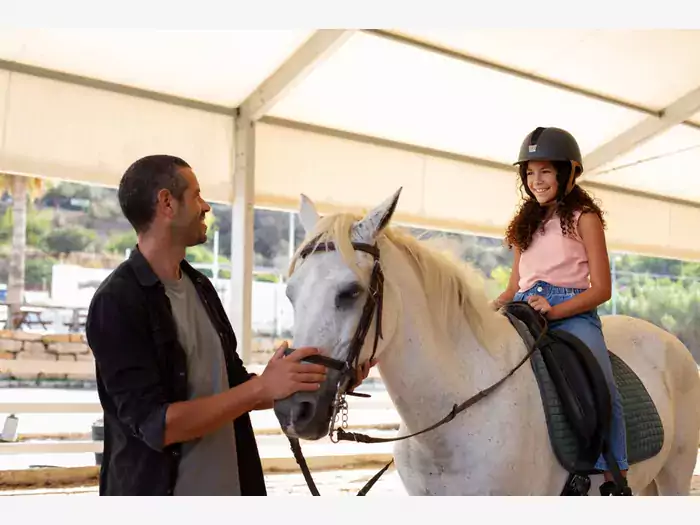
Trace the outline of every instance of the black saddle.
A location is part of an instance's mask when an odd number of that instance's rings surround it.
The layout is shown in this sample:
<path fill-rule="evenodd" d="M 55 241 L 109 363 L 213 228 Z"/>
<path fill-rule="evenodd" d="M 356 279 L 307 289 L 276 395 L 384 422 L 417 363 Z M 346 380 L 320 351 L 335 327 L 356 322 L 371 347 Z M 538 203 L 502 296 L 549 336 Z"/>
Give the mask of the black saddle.
<path fill-rule="evenodd" d="M 568 332 L 546 328 L 543 318 L 526 302 L 512 302 L 501 309 L 528 345 L 540 338 L 531 358 L 531 365 L 540 390 L 552 448 L 559 462 L 571 475 L 566 487 L 572 486 L 590 486 L 589 475 L 601 472 L 594 467 L 601 453 L 611 467 L 611 473 L 619 480 L 621 475 L 609 449 L 608 439 L 612 416 L 611 394 L 601 367 L 586 344 Z M 660 452 L 664 439 L 663 425 L 657 410 L 647 390 L 637 375 L 622 359 L 610 352 L 614 377 L 622 399 L 626 426 L 628 461 L 629 465 L 651 458 Z M 563 494 L 580 493 L 578 489 L 571 491 L 565 487 Z"/>
<path fill-rule="evenodd" d="M 578 443 L 578 452 L 577 465 L 573 466 L 576 471 L 594 464 L 602 452 L 609 430 L 612 412 L 610 392 L 602 370 L 586 344 L 572 334 L 559 330 L 548 330 L 540 339 L 538 350 L 555 387 L 567 419 L 573 430 Z M 514 302 L 503 307 L 506 316 L 520 320 L 528 330 L 534 339 L 540 337 L 545 327 L 542 317 L 527 302 Z"/>

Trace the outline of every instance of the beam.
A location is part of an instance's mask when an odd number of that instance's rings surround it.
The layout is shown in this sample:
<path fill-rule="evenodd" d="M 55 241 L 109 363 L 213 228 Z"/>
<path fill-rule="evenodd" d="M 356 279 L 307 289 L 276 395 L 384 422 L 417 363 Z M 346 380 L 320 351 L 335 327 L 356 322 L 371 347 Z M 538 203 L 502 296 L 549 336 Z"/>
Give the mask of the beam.
<path fill-rule="evenodd" d="M 64 72 L 8 60 L 0 59 L 0 70 L 26 75 L 99 90 L 168 104 L 213 113 L 233 116 L 236 112 L 236 108 L 223 106 L 140 88 L 94 78 Z"/>
<path fill-rule="evenodd" d="M 235 125 L 235 157 L 233 171 L 231 266 L 229 312 L 238 341 L 239 354 L 245 364 L 250 363 L 252 349 L 252 292 L 254 248 L 255 162 L 255 123 L 291 89 L 301 81 L 321 62 L 346 42 L 353 34 L 353 30 L 318 30 L 238 107 Z"/>
<path fill-rule="evenodd" d="M 524 71 L 460 51 L 428 42 L 396 31 L 370 29 L 361 31 L 367 34 L 386 39 L 405 45 L 411 46 L 422 50 L 481 67 L 557 89 L 565 91 L 619 107 L 657 117 L 661 117 L 664 113 L 653 109 L 576 86 Z M 682 123 L 700 130 L 700 125 L 688 120 Z"/>
<path fill-rule="evenodd" d="M 428 148 L 406 143 L 346 131 L 274 117 L 264 117 L 259 121 L 263 123 L 342 139 L 415 153 L 489 168 L 502 170 L 515 173 L 515 169 L 512 165 L 495 161 Z M 644 198 L 659 202 L 674 204 L 700 209 L 700 202 L 676 198 L 604 183 L 581 180 L 580 185 L 585 188 L 597 189 L 624 195 Z"/>
<path fill-rule="evenodd" d="M 321 62 L 342 46 L 355 32 L 351 30 L 318 30 L 287 60 L 251 94 L 247 98 L 239 107 L 239 114 L 252 121 L 256 121 L 266 114 L 286 93 L 301 81 Z"/>
<path fill-rule="evenodd" d="M 231 202 L 232 203 L 231 268 L 229 302 L 229 314 L 237 339 L 238 352 L 245 364 L 250 363 L 252 338 L 252 290 L 254 251 L 254 194 L 255 152 L 255 123 L 245 117 L 238 117 L 235 122 L 235 145 Z"/>
<path fill-rule="evenodd" d="M 648 141 L 674 126 L 682 123 L 700 111 L 700 86 L 677 100 L 664 109 L 659 117 L 649 117 L 599 147 L 587 155 L 584 159 L 585 170 L 589 173 L 612 161 L 621 155 Z"/>

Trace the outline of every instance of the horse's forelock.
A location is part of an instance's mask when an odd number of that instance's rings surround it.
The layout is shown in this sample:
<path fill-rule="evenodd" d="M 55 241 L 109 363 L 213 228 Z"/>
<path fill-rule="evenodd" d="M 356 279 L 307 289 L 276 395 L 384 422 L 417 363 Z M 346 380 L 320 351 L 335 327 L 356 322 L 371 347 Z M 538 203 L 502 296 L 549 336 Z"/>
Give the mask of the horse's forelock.
<path fill-rule="evenodd" d="M 306 233 L 308 234 L 295 253 L 290 264 L 289 275 L 291 276 L 297 266 L 301 252 L 310 247 L 326 242 L 330 242 L 334 243 L 344 261 L 357 275 L 359 279 L 364 280 L 365 278 L 357 265 L 351 237 L 352 227 L 361 218 L 350 214 L 336 214 L 321 218 L 317 223 L 313 231 Z"/>

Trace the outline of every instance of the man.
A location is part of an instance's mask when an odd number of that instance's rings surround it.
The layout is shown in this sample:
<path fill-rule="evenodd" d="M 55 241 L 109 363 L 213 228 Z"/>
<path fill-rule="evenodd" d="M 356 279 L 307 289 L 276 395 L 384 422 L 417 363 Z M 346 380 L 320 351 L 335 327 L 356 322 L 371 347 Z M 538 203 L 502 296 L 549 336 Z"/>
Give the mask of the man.
<path fill-rule="evenodd" d="M 211 207 L 202 199 L 197 178 L 188 164 L 180 158 L 156 154 L 134 162 L 123 175 L 118 192 L 121 209 L 137 233 L 138 245 L 129 259 L 121 264 L 100 286 L 91 302 L 86 325 L 87 340 L 95 356 L 98 393 L 104 412 L 104 452 L 100 475 L 100 495 L 266 495 L 262 468 L 248 411 L 272 408 L 273 402 L 299 391 L 315 391 L 326 376 L 324 366 L 298 362 L 319 350 L 305 347 L 284 358 L 285 343 L 277 350 L 260 377 L 247 372 L 236 352 L 236 338 L 218 296 L 209 280 L 185 261 L 185 248 L 207 242 L 205 216 Z M 366 368 L 357 383 L 369 373 Z"/>

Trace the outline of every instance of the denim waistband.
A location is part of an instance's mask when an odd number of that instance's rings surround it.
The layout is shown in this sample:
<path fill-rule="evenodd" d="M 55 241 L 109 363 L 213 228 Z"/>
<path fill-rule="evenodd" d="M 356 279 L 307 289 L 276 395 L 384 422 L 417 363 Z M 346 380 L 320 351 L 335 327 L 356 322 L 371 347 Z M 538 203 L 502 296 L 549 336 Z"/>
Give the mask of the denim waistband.
<path fill-rule="evenodd" d="M 528 293 L 534 291 L 538 293 L 561 294 L 577 294 L 582 293 L 586 289 L 579 288 L 565 287 L 555 286 L 551 284 L 544 281 L 537 281 L 532 287 L 521 293 Z"/>

